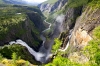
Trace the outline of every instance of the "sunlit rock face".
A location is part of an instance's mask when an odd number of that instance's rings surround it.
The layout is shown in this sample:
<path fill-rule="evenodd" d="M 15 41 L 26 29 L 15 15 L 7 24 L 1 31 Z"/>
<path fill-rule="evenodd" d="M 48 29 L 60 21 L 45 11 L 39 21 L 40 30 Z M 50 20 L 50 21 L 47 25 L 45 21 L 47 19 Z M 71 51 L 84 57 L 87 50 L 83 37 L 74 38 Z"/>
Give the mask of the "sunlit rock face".
<path fill-rule="evenodd" d="M 71 61 L 75 61 L 79 63 L 83 63 L 88 62 L 90 58 L 87 58 L 86 55 L 85 57 L 83 53 L 81 53 L 81 50 L 83 50 L 83 48 L 89 44 L 89 40 L 90 42 L 93 38 L 92 33 L 95 27 L 99 26 L 100 24 L 100 9 L 91 10 L 93 9 L 90 7 L 86 7 L 84 11 L 85 12 L 78 11 L 80 12 L 80 16 L 76 19 L 75 24 L 75 26 L 73 26 L 73 31 L 71 33 L 72 35 L 69 41 L 69 49 L 68 47 L 67 53 L 68 57 Z M 65 27 L 63 28 L 68 29 L 70 30 L 70 26 L 69 28 L 71 20 L 67 18 L 74 17 L 72 16 L 74 15 L 69 12 L 73 12 L 71 13 L 75 12 L 73 10 L 75 9 L 69 9 L 67 13 L 65 14 L 67 14 L 65 18 L 65 22 L 64 20 L 65 24 L 64 22 Z M 64 39 L 63 42 L 67 42 L 62 44 L 67 44 L 68 42 L 67 40 L 69 39 Z M 63 38 L 67 38 L 69 35 L 68 36 L 64 35 L 67 36 Z M 65 34 L 70 34 L 69 33 L 69 30 L 68 33 Z M 83 7 L 82 9 L 84 9 Z"/>
<path fill-rule="evenodd" d="M 99 13 L 100 15 L 100 10 L 99 9 L 93 10 L 91 10 L 91 8 L 92 7 L 87 7 L 83 13 L 82 13 L 80 17 L 77 18 L 74 29 L 73 28 L 72 36 L 70 41 L 70 45 L 72 49 L 69 50 L 71 51 L 78 50 L 79 51 L 87 45 L 90 40 L 92 40 L 92 33 L 93 29 L 99 25 L 100 25 L 100 17 Z M 90 15 L 90 10 L 91 12 L 91 13 Z"/>
<path fill-rule="evenodd" d="M 65 5 L 68 0 L 59 0 L 53 4 L 46 3 L 42 3 L 38 5 L 38 6 L 42 12 L 49 12 L 47 13 L 53 12 L 59 10 Z"/>
<path fill-rule="evenodd" d="M 73 62 L 84 63 L 88 62 L 89 60 L 87 57 L 78 52 L 73 52 L 75 53 L 71 53 L 68 58 Z"/>
<path fill-rule="evenodd" d="M 77 62 L 83 64 L 81 63 L 85 63 L 89 61 L 89 57 L 88 59 L 85 55 L 84 57 L 84 53 L 83 55 L 80 51 L 81 50 L 87 45 L 90 40 L 92 40 L 92 38 L 88 33 L 87 31 L 80 28 L 77 30 L 75 31 L 77 32 L 73 32 L 73 34 L 71 38 L 70 45 L 73 47 L 71 48 L 70 48 L 72 52 L 71 54 L 70 52 L 68 58 L 73 62 Z M 72 43 L 72 44 L 71 45 L 71 43 Z"/>
<path fill-rule="evenodd" d="M 52 5 L 50 4 L 43 4 L 45 5 L 40 4 L 39 7 L 43 13 L 44 11 L 47 12 L 45 11 L 50 12 Z"/>
<path fill-rule="evenodd" d="M 88 33 L 86 33 L 88 32 L 79 28 L 76 32 L 75 39 L 76 37 L 76 42 L 78 46 L 76 47 L 81 48 L 87 45 L 88 42 L 92 39 Z"/>

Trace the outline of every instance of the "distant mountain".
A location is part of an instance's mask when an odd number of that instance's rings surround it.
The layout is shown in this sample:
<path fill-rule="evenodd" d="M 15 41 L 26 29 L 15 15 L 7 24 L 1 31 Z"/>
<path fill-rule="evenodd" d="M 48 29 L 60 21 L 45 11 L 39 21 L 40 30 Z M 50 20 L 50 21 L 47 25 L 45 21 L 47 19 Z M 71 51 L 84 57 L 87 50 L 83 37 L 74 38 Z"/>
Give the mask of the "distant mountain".
<path fill-rule="evenodd" d="M 0 4 L 10 4 L 23 5 L 37 5 L 39 3 L 27 3 L 26 1 L 22 0 L 0 0 Z"/>

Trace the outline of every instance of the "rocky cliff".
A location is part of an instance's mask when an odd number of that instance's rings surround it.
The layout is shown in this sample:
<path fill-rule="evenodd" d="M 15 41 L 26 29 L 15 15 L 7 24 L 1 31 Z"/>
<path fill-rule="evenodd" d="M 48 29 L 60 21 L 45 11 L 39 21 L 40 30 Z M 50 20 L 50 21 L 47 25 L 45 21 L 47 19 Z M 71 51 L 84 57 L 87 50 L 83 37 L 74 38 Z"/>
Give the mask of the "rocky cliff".
<path fill-rule="evenodd" d="M 61 9 L 63 13 L 60 14 L 65 14 L 64 20 L 62 20 L 62 26 L 61 24 L 62 28 L 61 29 L 65 30 L 60 34 L 59 38 L 62 42 L 62 44 L 59 49 L 56 49 L 56 51 L 53 58 L 54 58 L 53 62 L 51 63 L 56 64 L 54 63 L 58 60 L 59 63 L 59 60 L 58 59 L 63 59 L 58 57 L 61 57 L 66 58 L 67 60 L 67 58 L 73 63 L 79 63 L 77 64 L 72 64 L 71 66 L 75 65 L 78 66 L 82 66 L 87 65 L 87 66 L 91 65 L 90 66 L 94 65 L 99 66 L 100 62 L 98 59 L 99 59 L 100 54 L 98 54 L 100 51 L 99 46 L 100 38 L 97 37 L 100 36 L 100 14 L 99 16 L 100 12 L 100 2 L 99 0 L 93 1 L 95 0 L 85 0 L 87 1 L 81 0 L 83 1 L 75 0 L 68 0 L 68 3 L 66 5 L 65 4 L 63 9 Z M 55 41 L 56 46 L 55 44 L 53 47 L 58 48 L 59 42 L 60 41 Z M 54 21 L 56 22 L 57 17 Z M 65 65 L 69 64 L 66 62 L 65 62 L 66 63 Z M 59 30 L 55 31 L 55 32 L 59 33 L 57 31 Z M 60 19 L 59 21 L 62 19 L 58 18 Z M 57 56 L 57 57 L 55 56 L 56 54 Z M 60 63 L 57 64 L 60 65 Z M 59 55 L 61 56 L 58 56 Z"/>
<path fill-rule="evenodd" d="M 53 12 L 59 10 L 65 5 L 68 0 L 58 0 L 53 4 L 48 2 L 40 4 L 38 6 L 42 12 L 49 12 L 47 13 Z"/>
<path fill-rule="evenodd" d="M 71 41 L 70 41 L 72 45 L 74 42 L 74 45 L 79 44 L 81 44 L 82 41 L 83 42 L 87 42 L 91 39 L 90 36 L 92 37 L 91 33 L 95 27 L 99 26 L 100 25 L 99 18 L 99 12 L 100 14 L 99 9 L 92 10 L 92 7 L 89 7 L 83 8 L 84 9 L 86 10 L 83 12 L 82 12 L 82 6 L 81 9 L 79 6 L 77 10 L 77 8 L 72 8 L 67 10 L 64 22 L 63 21 L 64 26 L 63 24 L 65 30 L 66 29 L 70 32 L 72 28 L 72 30 L 71 35 L 72 33 L 71 37 Z M 76 19 L 78 20 L 75 20 L 77 16 L 80 16 Z M 82 43 L 82 44 L 86 44 L 87 43 Z M 76 36 L 76 40 L 75 38 Z"/>
<path fill-rule="evenodd" d="M 41 45 L 42 44 L 42 40 L 40 38 L 40 33 L 45 27 L 43 23 L 43 18 L 42 20 L 43 15 L 39 15 L 41 14 L 37 11 L 39 11 L 36 6 L 35 8 L 33 7 L 34 8 L 30 7 L 25 6 L 27 7 L 21 6 L 9 6 L 9 9 L 6 5 L 6 7 L 1 6 L 1 8 L 4 8 L 0 10 L 2 11 L 0 12 L 2 17 L 0 17 L 1 22 L 0 27 L 0 31 L 1 29 L 0 34 L 0 46 L 2 46 L 9 43 L 11 41 L 15 41 L 16 39 L 20 39 L 26 42 L 30 47 L 34 48 L 34 50 L 38 51 L 38 49 Z M 4 14 L 3 10 L 4 11 L 7 10 Z M 5 18 L 2 18 L 3 17 Z"/>
<path fill-rule="evenodd" d="M 91 59 L 83 54 L 85 53 L 82 54 L 83 48 L 87 46 L 91 40 L 94 40 L 93 32 L 96 27 L 100 26 L 100 14 L 99 16 L 100 12 L 100 9 L 96 7 L 96 9 L 94 6 L 94 10 L 92 5 L 92 7 L 90 6 L 86 6 L 82 7 L 82 6 L 80 7 L 68 8 L 66 14 L 65 19 L 63 23 L 64 30 L 68 32 L 66 32 L 62 33 L 60 38 L 60 40 L 62 36 L 63 37 L 62 40 L 63 41 L 62 44 L 62 49 L 63 47 L 64 49 L 69 42 L 69 48 L 68 46 L 66 53 L 67 51 L 67 57 L 72 61 L 80 63 L 85 63 L 89 61 Z"/>
<path fill-rule="evenodd" d="M 94 39 L 93 36 L 93 31 L 96 27 L 100 26 L 100 19 L 99 21 L 100 17 L 100 14 L 99 16 L 100 10 L 99 9 L 93 10 L 92 12 L 91 7 L 87 7 L 86 9 L 82 14 L 76 21 L 76 23 L 72 33 L 71 38 L 69 41 L 70 42 L 70 46 L 68 47 L 70 47 L 70 51 L 68 51 L 69 55 L 69 58 L 73 60 L 74 61 L 76 61 L 80 63 L 84 63 L 90 60 L 89 57 L 87 60 L 87 57 L 83 56 L 81 56 L 83 55 L 78 53 L 82 53 L 80 51 L 85 47 L 87 46 L 90 40 Z M 73 54 L 76 53 L 78 57 L 77 58 L 76 60 L 71 58 L 74 57 L 74 58 L 77 57 Z"/>

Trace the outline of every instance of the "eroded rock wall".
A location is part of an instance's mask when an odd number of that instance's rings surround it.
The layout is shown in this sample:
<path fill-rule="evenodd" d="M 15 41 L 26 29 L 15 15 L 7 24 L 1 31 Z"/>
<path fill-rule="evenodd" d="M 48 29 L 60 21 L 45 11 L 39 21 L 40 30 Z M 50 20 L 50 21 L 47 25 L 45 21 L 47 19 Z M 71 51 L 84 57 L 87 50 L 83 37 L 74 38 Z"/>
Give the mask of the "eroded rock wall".
<path fill-rule="evenodd" d="M 92 7 L 86 7 L 84 12 L 82 13 L 80 17 L 77 18 L 74 29 L 73 30 L 71 38 L 69 41 L 70 45 L 69 44 L 68 58 L 71 59 L 71 60 L 76 62 L 76 61 L 80 63 L 84 63 L 88 61 L 90 61 L 88 60 L 90 59 L 85 56 L 83 56 L 85 55 L 80 52 L 84 47 L 88 45 L 89 41 L 93 39 L 92 36 L 93 38 L 92 32 L 94 29 L 95 28 L 100 25 L 100 14 L 99 16 L 100 12 L 100 9 L 98 9 L 92 10 Z"/>
<path fill-rule="evenodd" d="M 50 13 L 61 9 L 66 3 L 68 0 L 58 0 L 57 2 L 53 4 L 45 3 L 46 4 L 43 3 L 38 5 L 38 6 L 42 12 L 46 12 Z"/>

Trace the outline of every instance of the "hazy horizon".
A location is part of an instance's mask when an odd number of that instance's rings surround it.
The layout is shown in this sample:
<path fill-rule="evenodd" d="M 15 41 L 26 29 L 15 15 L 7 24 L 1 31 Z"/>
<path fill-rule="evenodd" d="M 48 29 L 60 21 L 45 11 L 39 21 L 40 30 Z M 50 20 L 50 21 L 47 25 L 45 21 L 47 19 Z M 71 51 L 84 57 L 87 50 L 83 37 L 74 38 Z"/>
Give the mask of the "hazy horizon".
<path fill-rule="evenodd" d="M 25 1 L 28 3 L 34 3 L 38 4 L 43 2 L 48 0 L 22 0 Z"/>

